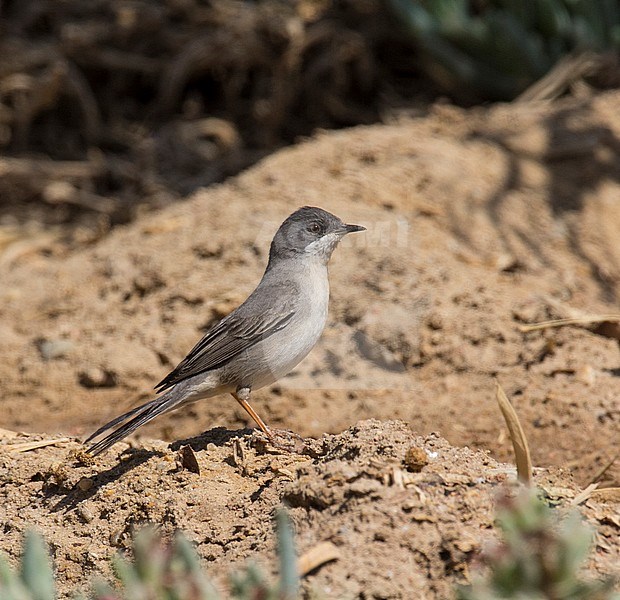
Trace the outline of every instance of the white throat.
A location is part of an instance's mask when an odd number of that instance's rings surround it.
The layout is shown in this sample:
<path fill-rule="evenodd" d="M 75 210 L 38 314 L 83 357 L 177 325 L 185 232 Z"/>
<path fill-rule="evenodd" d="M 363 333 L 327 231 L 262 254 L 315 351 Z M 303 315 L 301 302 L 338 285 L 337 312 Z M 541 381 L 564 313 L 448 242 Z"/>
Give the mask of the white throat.
<path fill-rule="evenodd" d="M 330 233 L 323 236 L 319 239 L 305 246 L 304 253 L 318 257 L 326 266 L 334 250 L 342 237 L 340 234 L 334 233 Z"/>

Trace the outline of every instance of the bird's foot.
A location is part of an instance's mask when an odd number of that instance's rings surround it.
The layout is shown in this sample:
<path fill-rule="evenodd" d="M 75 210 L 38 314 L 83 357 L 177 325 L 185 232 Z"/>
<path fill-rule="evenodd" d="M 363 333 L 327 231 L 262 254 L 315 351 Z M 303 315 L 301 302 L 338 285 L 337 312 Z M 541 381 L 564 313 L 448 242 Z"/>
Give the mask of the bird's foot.
<path fill-rule="evenodd" d="M 265 446 L 269 445 L 279 450 L 290 453 L 302 454 L 305 448 L 305 439 L 292 431 L 279 429 L 269 428 L 267 433 L 259 430 L 255 431 L 254 436 L 256 440 L 260 445 Z"/>

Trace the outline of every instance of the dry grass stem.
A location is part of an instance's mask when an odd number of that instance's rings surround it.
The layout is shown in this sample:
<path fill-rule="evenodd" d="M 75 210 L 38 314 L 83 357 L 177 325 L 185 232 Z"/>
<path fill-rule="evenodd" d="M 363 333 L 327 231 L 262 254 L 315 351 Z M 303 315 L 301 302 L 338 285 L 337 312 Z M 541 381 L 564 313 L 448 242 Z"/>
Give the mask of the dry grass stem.
<path fill-rule="evenodd" d="M 560 327 L 570 325 L 588 325 L 609 322 L 620 322 L 620 315 L 616 314 L 611 314 L 607 315 L 596 315 L 573 318 L 569 318 L 552 320 L 536 323 L 518 326 L 519 330 L 524 333 L 541 330 L 549 328 Z"/>
<path fill-rule="evenodd" d="M 587 500 L 597 488 L 599 484 L 595 482 L 588 485 L 587 487 L 574 497 L 570 504 L 573 506 L 577 506 Z"/>
<path fill-rule="evenodd" d="M 597 472 L 592 478 L 591 483 L 599 482 L 605 474 L 614 464 L 620 455 L 620 451 L 614 455 L 612 459 Z"/>
<path fill-rule="evenodd" d="M 515 103 L 537 102 L 550 101 L 556 99 L 577 82 L 582 81 L 602 69 L 605 63 L 603 56 L 590 52 L 583 52 L 576 55 L 568 55 L 563 58 L 544 76 L 529 87 L 516 98 Z"/>
<path fill-rule="evenodd" d="M 300 576 L 304 576 L 326 563 L 336 560 L 340 558 L 340 552 L 334 544 L 326 541 L 318 544 L 303 554 L 298 561 L 298 568 Z"/>
<path fill-rule="evenodd" d="M 517 470 L 517 476 L 522 483 L 530 484 L 532 480 L 532 466 L 529 447 L 527 441 L 516 412 L 499 383 L 496 380 L 496 398 L 510 434 L 515 454 L 515 459 Z"/>
<path fill-rule="evenodd" d="M 36 441 L 20 443 L 10 444 L 5 444 L 4 447 L 5 448 L 12 452 L 24 452 L 36 449 L 59 444 L 69 442 L 71 441 L 71 438 L 64 437 L 66 438 L 48 439 Z"/>

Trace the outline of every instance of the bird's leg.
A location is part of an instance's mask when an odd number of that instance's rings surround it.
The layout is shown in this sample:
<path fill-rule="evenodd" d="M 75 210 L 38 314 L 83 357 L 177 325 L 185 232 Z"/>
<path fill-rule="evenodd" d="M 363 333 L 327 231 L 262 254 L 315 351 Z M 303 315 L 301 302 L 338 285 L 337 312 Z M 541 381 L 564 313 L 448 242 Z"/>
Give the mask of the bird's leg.
<path fill-rule="evenodd" d="M 294 452 L 301 453 L 304 446 L 304 440 L 299 436 L 291 432 L 278 430 L 272 430 L 268 428 L 261 418 L 251 406 L 248 401 L 250 396 L 251 389 L 246 387 L 237 389 L 232 395 L 257 424 L 261 430 L 267 437 L 270 443 L 274 446 L 287 452 Z"/>
<path fill-rule="evenodd" d="M 247 387 L 242 388 L 238 388 L 232 395 L 243 408 L 252 418 L 254 420 L 261 430 L 269 439 L 273 439 L 273 435 L 270 430 L 256 412 L 251 406 L 248 401 L 250 397 L 251 389 Z"/>

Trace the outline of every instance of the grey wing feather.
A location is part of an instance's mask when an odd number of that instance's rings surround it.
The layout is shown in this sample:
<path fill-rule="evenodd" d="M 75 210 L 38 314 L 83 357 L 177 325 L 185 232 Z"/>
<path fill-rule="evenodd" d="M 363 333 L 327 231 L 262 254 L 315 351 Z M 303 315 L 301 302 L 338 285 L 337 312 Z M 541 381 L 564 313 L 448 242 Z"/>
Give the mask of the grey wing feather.
<path fill-rule="evenodd" d="M 290 294 L 295 283 L 289 281 L 268 285 L 260 285 L 244 303 L 209 330 L 177 367 L 155 387 L 160 393 L 183 380 L 201 373 L 221 367 L 227 363 L 230 359 L 259 342 L 269 337 L 286 326 L 296 312 L 296 294 Z"/>

